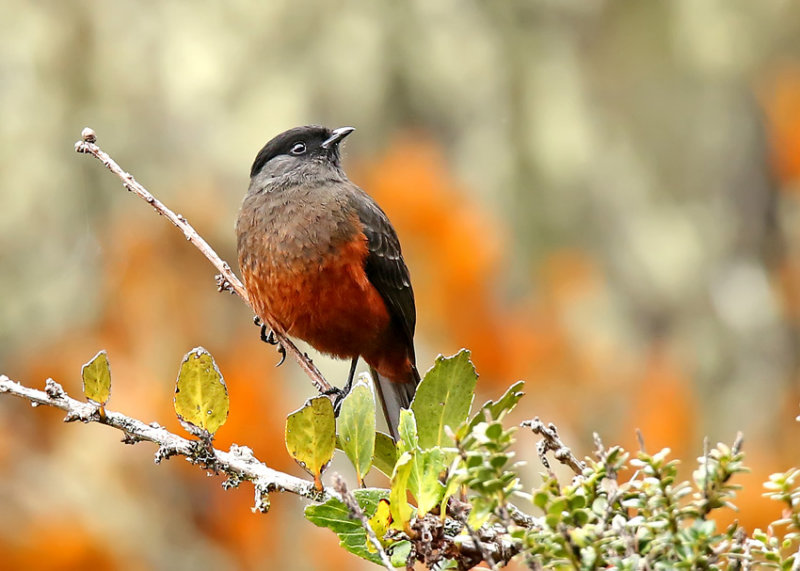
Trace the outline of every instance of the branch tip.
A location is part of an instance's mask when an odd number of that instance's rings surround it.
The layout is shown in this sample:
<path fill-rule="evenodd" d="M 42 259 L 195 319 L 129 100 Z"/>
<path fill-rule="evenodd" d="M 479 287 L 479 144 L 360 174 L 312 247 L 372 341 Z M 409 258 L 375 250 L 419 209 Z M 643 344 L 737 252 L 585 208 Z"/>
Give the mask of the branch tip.
<path fill-rule="evenodd" d="M 744 435 L 740 430 L 737 434 L 732 447 L 732 453 L 737 454 L 740 452 L 744 442 Z"/>
<path fill-rule="evenodd" d="M 585 468 L 585 464 L 576 457 L 572 452 L 559 438 L 557 428 L 553 423 L 549 423 L 546 427 L 539 417 L 535 417 L 534 419 L 522 422 L 521 426 L 530 428 L 535 434 L 542 436 L 542 440 L 537 443 L 537 452 L 541 462 L 549 470 L 549 464 L 545 456 L 546 452 L 551 451 L 554 453 L 554 457 L 561 463 L 568 466 L 574 471 L 576 475 L 580 476 Z"/>
<path fill-rule="evenodd" d="M 97 139 L 95 131 L 89 127 L 85 127 L 81 133 L 81 138 L 83 142 L 94 144 Z"/>

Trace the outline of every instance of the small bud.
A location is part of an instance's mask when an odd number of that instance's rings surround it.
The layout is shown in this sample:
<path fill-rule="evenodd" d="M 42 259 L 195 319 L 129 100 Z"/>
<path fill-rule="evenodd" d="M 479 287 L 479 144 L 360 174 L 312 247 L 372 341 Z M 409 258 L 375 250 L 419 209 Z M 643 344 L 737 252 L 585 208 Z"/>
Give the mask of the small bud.
<path fill-rule="evenodd" d="M 82 130 L 81 135 L 83 141 L 89 143 L 96 143 L 96 134 L 94 130 L 88 127 L 87 127 Z"/>

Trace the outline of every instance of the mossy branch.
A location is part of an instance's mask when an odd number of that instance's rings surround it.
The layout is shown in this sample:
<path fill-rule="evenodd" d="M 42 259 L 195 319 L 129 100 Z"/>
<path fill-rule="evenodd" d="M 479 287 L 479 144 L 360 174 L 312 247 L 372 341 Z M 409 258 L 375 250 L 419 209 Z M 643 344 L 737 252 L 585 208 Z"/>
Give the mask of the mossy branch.
<path fill-rule="evenodd" d="M 228 487 L 249 480 L 260 492 L 284 491 L 317 501 L 322 501 L 339 495 L 331 490 L 316 491 L 312 482 L 270 468 L 256 458 L 248 447 L 233 445 L 229 451 L 215 449 L 202 440 L 191 440 L 170 432 L 156 423 L 146 423 L 118 412 L 106 409 L 104 416 L 99 413 L 100 407 L 92 403 L 79 401 L 69 396 L 60 384 L 51 379 L 47 379 L 44 391 L 26 387 L 4 375 L 0 375 L 0 393 L 5 393 L 27 400 L 34 406 L 45 405 L 66 411 L 65 422 L 80 421 L 86 423 L 93 422 L 111 427 L 124 433 L 122 443 L 131 444 L 147 441 L 157 444 L 159 448 L 155 454 L 156 464 L 173 456 L 183 456 L 190 462 L 216 474 L 228 475 Z"/>

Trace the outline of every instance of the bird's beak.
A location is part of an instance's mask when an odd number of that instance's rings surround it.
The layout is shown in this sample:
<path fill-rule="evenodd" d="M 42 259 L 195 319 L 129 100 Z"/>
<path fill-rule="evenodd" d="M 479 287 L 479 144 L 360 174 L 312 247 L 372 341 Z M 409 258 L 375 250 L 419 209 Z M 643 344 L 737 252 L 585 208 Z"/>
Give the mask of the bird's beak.
<path fill-rule="evenodd" d="M 337 145 L 347 136 L 356 129 L 352 127 L 340 127 L 332 131 L 332 135 L 322 143 L 321 147 L 326 150 L 331 148 Z"/>

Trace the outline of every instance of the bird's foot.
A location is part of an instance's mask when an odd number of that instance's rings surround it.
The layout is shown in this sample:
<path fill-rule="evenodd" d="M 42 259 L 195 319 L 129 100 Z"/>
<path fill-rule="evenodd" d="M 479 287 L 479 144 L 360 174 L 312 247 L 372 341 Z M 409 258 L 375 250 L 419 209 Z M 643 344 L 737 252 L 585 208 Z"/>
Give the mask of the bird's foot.
<path fill-rule="evenodd" d="M 334 413 L 337 418 L 338 416 L 344 399 L 347 395 L 346 391 L 338 387 L 332 386 L 331 388 L 321 392 L 320 394 L 324 396 L 333 396 L 333 403 Z"/>
<path fill-rule="evenodd" d="M 344 387 L 341 390 L 337 387 L 333 387 L 324 393 L 322 394 L 335 395 L 333 403 L 335 416 L 338 416 L 343 401 L 351 391 L 353 384 L 356 366 L 358 361 L 358 357 L 356 357 L 351 360 L 351 365 L 347 381 Z"/>
<path fill-rule="evenodd" d="M 281 357 L 279 361 L 276 365 L 276 367 L 282 365 L 286 357 L 286 349 L 280 342 L 275 335 L 274 332 L 265 325 L 258 316 L 255 316 L 253 321 L 256 326 L 260 328 L 260 340 L 270 345 L 277 346 L 277 350 Z"/>

